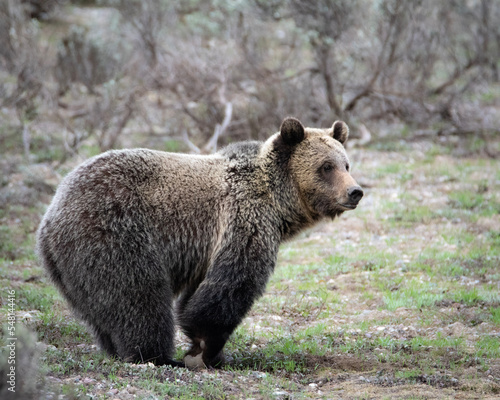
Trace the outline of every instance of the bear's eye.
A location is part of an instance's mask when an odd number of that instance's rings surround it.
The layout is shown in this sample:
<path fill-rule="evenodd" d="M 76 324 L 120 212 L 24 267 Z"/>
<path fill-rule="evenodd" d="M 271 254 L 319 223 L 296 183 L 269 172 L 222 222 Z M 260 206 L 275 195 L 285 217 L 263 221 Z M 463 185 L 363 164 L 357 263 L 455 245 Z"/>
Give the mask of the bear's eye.
<path fill-rule="evenodd" d="M 350 165 L 348 164 L 346 164 L 346 171 L 350 172 L 349 171 L 350 169 Z"/>
<path fill-rule="evenodd" d="M 329 172 L 333 170 L 333 166 L 330 164 L 324 164 L 322 168 L 324 172 Z"/>

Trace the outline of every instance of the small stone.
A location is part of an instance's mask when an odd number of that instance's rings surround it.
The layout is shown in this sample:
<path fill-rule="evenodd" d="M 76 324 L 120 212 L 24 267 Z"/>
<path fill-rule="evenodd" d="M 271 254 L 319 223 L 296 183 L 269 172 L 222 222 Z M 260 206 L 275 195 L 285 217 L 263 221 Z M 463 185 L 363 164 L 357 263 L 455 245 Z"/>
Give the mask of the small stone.
<path fill-rule="evenodd" d="M 127 386 L 128 392 L 131 394 L 136 394 L 137 390 L 137 388 L 132 386 Z"/>
<path fill-rule="evenodd" d="M 266 373 L 257 371 L 253 371 L 249 374 L 251 375 L 256 378 L 257 378 L 261 379 L 266 377 Z"/>
<path fill-rule="evenodd" d="M 464 332 L 466 329 L 465 325 L 460 322 L 456 322 L 456 323 L 448 325 L 448 327 L 451 331 L 454 336 L 461 336 L 466 332 Z"/>
<path fill-rule="evenodd" d="M 27 312 L 21 317 L 21 318 L 27 321 L 29 321 L 33 318 L 31 314 Z"/>

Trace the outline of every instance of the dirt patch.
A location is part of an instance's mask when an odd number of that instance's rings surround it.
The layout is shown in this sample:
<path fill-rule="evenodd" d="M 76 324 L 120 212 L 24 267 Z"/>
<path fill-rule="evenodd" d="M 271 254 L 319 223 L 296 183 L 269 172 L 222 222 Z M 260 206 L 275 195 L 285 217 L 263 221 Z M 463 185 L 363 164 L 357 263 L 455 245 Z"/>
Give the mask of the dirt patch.
<path fill-rule="evenodd" d="M 363 359 L 349 355 L 340 354 L 336 355 L 312 356 L 305 356 L 305 366 L 312 371 L 319 369 L 328 369 L 332 371 L 355 372 L 372 371 L 380 366 L 380 363 L 367 359 Z"/>
<path fill-rule="evenodd" d="M 333 395 L 333 399 L 396 399 L 445 399 L 456 398 L 454 389 L 439 389 L 431 387 L 427 385 L 418 384 L 406 385 L 401 385 L 390 387 L 384 387 L 372 384 L 349 381 L 341 383 L 331 383 L 327 384 L 321 388 L 322 392 L 329 395 Z M 464 399 L 475 398 L 472 396 L 468 397 L 463 397 Z"/>

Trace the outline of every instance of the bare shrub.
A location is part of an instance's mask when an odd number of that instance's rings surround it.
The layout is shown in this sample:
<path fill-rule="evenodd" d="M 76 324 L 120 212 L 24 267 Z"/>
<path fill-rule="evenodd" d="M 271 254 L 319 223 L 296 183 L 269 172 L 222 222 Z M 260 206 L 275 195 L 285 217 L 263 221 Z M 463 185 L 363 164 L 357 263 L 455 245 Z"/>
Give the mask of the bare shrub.
<path fill-rule="evenodd" d="M 314 55 L 316 73 L 311 75 L 311 85 L 335 114 L 347 119 L 355 118 L 358 122 L 395 118 L 420 128 L 435 126 L 440 133 L 462 133 L 484 128 L 483 124 L 473 125 L 464 110 L 464 95 L 475 87 L 489 75 L 491 80 L 496 80 L 498 56 L 498 24 L 492 23 L 500 11 L 500 5 L 493 1 L 459 1 L 449 4 L 439 3 L 386 0 L 376 4 L 323 0 L 315 0 L 310 2 L 292 1 L 282 3 L 284 8 L 307 37 Z"/>
<path fill-rule="evenodd" d="M 21 4 L 14 2 L 0 2 L 0 36 L 2 39 L 2 46 L 0 46 L 0 66 L 9 74 L 13 75 L 17 78 L 16 85 L 12 86 L 3 85 L 3 90 L 6 95 L 4 102 L 5 105 L 15 105 L 21 107 L 30 102 L 37 94 L 41 88 L 43 77 L 44 65 L 37 39 L 38 30 L 36 23 L 30 22 L 24 14 Z"/>
<path fill-rule="evenodd" d="M 216 50 L 209 45 L 205 48 L 200 42 L 197 47 L 185 41 L 176 43 L 175 50 L 165 55 L 165 59 L 159 72 L 161 79 L 161 87 L 167 90 L 171 94 L 174 101 L 169 105 L 177 112 L 182 113 L 183 117 L 177 121 L 178 129 L 192 150 L 199 152 L 210 152 L 216 149 L 218 139 L 228 127 L 232 117 L 232 72 L 238 60 L 231 46 L 225 46 L 219 43 Z M 199 145 L 194 144 L 191 139 L 195 140 Z M 197 151 L 196 147 L 204 147 Z"/>
<path fill-rule="evenodd" d="M 62 39 L 57 52 L 57 61 L 54 74 L 59 87 L 59 105 L 56 115 L 64 130 L 64 140 L 65 154 L 63 159 L 78 152 L 82 144 L 89 140 L 97 145 L 101 152 L 116 146 L 128 123 L 134 116 L 137 100 L 143 91 L 135 80 L 127 74 L 129 52 L 120 39 L 120 32 L 106 32 L 98 41 L 96 33 L 77 26 L 72 26 L 68 35 Z"/>
<path fill-rule="evenodd" d="M 182 2 L 165 2 L 149 0 L 144 2 L 120 2 L 120 10 L 125 24 L 133 29 L 126 34 L 134 48 L 134 55 L 128 69 L 129 74 L 146 88 L 160 93 L 162 113 L 168 115 L 167 134 L 183 141 L 193 152 L 213 152 L 217 147 L 218 138 L 227 130 L 232 118 L 231 77 L 233 69 L 238 61 L 238 56 L 232 44 L 225 44 L 215 38 L 209 40 L 201 36 L 184 37 L 182 28 L 178 26 L 174 35 L 171 28 L 178 22 L 179 12 L 182 19 L 203 9 L 203 3 L 197 4 L 188 10 Z M 196 25 L 197 21 L 187 22 Z"/>
<path fill-rule="evenodd" d="M 77 154 L 82 144 L 90 138 L 96 143 L 100 151 L 105 151 L 115 147 L 129 122 L 134 116 L 137 106 L 137 101 L 143 91 L 128 79 L 118 79 L 109 81 L 97 87 L 92 95 L 82 92 L 75 86 L 67 102 L 60 100 L 60 107 L 57 113 L 58 120 L 64 128 L 64 142 L 65 154 L 62 163 L 67 157 Z"/>
<path fill-rule="evenodd" d="M 24 8 L 24 12 L 31 18 L 41 19 L 45 19 L 49 17 L 52 12 L 59 6 L 67 2 L 67 0 L 22 0 L 20 1 Z"/>
<path fill-rule="evenodd" d="M 14 109 L 20 122 L 25 156 L 29 158 L 31 141 L 30 124 L 38 117 L 40 102 L 40 96 L 44 94 L 44 87 L 48 66 L 43 54 L 44 50 L 40 44 L 38 38 L 39 29 L 37 23 L 29 19 L 24 12 L 22 3 L 10 1 L 0 3 L 0 38 L 2 42 L 0 49 L 0 72 L 10 79 L 1 80 L 5 82 L 0 85 L 0 93 L 3 98 L 0 103 L 4 107 Z"/>
<path fill-rule="evenodd" d="M 160 60 L 164 51 L 164 42 L 169 33 L 169 28 L 173 26 L 176 20 L 175 2 L 169 2 L 158 0 L 119 0 L 118 9 L 122 16 L 123 22 L 127 29 L 124 35 L 134 48 L 135 63 L 135 67 L 142 72 L 147 72 L 144 67 L 151 69 L 155 68 Z"/>
<path fill-rule="evenodd" d="M 114 147 L 126 126 L 133 116 L 135 111 L 136 100 L 140 95 L 140 91 L 131 85 L 129 81 L 118 81 L 112 80 L 102 86 L 98 97 L 94 102 L 87 117 L 85 119 L 86 128 L 87 132 L 93 132 L 96 136 L 99 148 L 103 151 L 108 150 Z"/>
<path fill-rule="evenodd" d="M 82 21 L 61 36 L 57 50 L 41 35 L 40 24 L 26 16 L 26 5 L 37 1 L 0 2 L 0 75 L 0 100 L 3 107 L 18 116 L 25 155 L 33 151 L 32 139 L 41 125 L 56 127 L 47 136 L 56 138 L 47 145 L 64 144 L 64 159 L 78 152 L 84 142 L 103 150 L 125 144 L 134 146 L 140 137 L 141 145 L 182 142 L 193 152 L 211 152 L 221 145 L 240 139 L 263 139 L 277 129 L 284 115 L 298 115 L 306 124 L 326 126 L 339 117 L 347 120 L 356 132 L 365 132 L 368 139 L 392 123 L 409 125 L 418 135 L 449 135 L 498 132 L 498 91 L 500 48 L 500 3 L 493 0 L 457 0 L 450 3 L 422 1 L 313 0 L 309 1 L 285 0 L 238 2 L 223 0 L 215 2 L 175 0 L 99 0 L 107 7 L 91 9 L 92 15 L 99 15 L 99 22 Z M 70 7 L 60 9 L 63 15 Z"/>
<path fill-rule="evenodd" d="M 98 85 L 105 83 L 117 74 L 118 61 L 114 52 L 107 51 L 101 47 L 93 40 L 88 37 L 84 28 L 73 26 L 69 34 L 62 40 L 57 53 L 57 62 L 55 70 L 55 76 L 60 87 L 60 93 L 64 93 L 69 87 L 71 83 L 76 82 L 82 83 L 86 86 L 90 93 L 94 93 L 94 88 Z"/>

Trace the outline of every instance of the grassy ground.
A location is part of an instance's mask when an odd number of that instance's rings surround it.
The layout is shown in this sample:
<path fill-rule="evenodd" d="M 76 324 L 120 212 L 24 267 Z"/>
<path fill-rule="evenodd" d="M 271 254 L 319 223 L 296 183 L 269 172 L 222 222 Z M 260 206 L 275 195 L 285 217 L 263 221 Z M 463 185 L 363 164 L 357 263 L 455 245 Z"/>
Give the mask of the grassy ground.
<path fill-rule="evenodd" d="M 18 343 L 16 356 L 18 368 L 17 387 L 36 398 L 91 398 L 140 399 L 173 398 L 299 399 L 316 398 L 351 399 L 453 399 L 499 398 L 500 394 L 500 160 L 452 156 L 446 149 L 423 143 L 418 145 L 350 151 L 355 176 L 367 193 L 359 208 L 342 216 L 339 220 L 325 223 L 282 246 L 278 266 L 265 294 L 227 344 L 228 365 L 222 370 L 198 371 L 129 364 L 110 359 L 98 350 L 82 325 L 72 317 L 65 303 L 44 275 L 33 254 L 33 234 L 51 194 L 50 186 L 40 184 L 56 177 L 39 179 L 40 167 L 6 175 L 1 187 L 10 188 L 11 198 L 4 194 L 0 218 L 0 285 L 2 300 L 1 319 L 6 327 L 9 310 L 8 290 L 15 290 Z M 179 333 L 177 357 L 181 357 L 187 341 Z M 35 191 L 37 201 L 19 201 Z M 7 351 L 0 360 L 5 372 Z M 4 346 L 8 339 L 7 329 L 3 336 Z"/>

